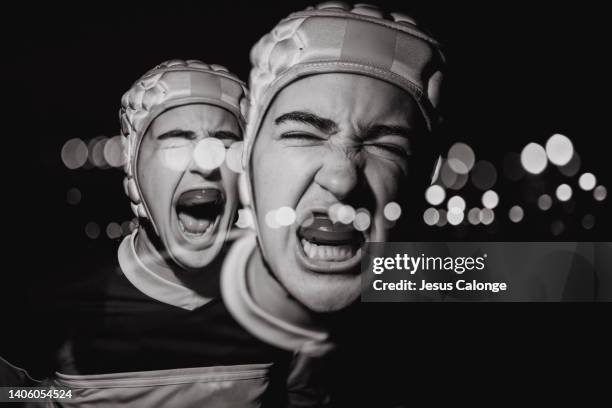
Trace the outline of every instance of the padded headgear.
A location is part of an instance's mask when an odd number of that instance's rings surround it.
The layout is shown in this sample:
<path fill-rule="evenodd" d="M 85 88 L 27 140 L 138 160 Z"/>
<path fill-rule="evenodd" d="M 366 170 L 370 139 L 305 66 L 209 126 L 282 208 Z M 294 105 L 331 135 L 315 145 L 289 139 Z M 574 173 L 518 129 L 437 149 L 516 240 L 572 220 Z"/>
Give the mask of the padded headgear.
<path fill-rule="evenodd" d="M 331 1 L 292 14 L 283 20 L 254 46 L 251 52 L 252 70 L 250 76 L 251 103 L 245 140 L 244 163 L 247 168 L 254 143 L 266 113 L 275 96 L 286 86 L 302 77 L 325 73 L 353 73 L 372 77 L 389 82 L 405 90 L 414 98 L 423 114 L 429 130 L 433 130 L 440 118 L 437 108 L 444 64 L 444 59 L 437 42 L 410 17 L 400 13 L 386 14 L 375 6 L 360 4 L 352 7 L 343 2 Z"/>

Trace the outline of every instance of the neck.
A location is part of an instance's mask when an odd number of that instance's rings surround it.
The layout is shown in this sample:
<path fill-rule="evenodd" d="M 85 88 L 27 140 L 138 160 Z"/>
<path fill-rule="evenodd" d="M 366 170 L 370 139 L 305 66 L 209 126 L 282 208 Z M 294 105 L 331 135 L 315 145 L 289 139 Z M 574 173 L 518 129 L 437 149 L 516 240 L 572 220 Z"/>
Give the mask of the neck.
<path fill-rule="evenodd" d="M 270 314 L 284 321 L 306 329 L 315 330 L 320 330 L 320 328 L 316 323 L 315 315 L 303 305 L 289 295 L 286 289 L 271 275 L 258 247 L 249 258 L 247 268 L 247 277 L 248 289 L 256 304 Z"/>
<path fill-rule="evenodd" d="M 138 230 L 135 240 L 135 248 L 137 256 L 141 261 L 151 272 L 164 279 L 179 285 L 183 286 L 208 297 L 218 296 L 219 283 L 218 262 L 214 261 L 212 264 L 208 265 L 200 271 L 189 271 L 176 265 L 171 259 L 166 250 L 160 250 L 159 245 L 155 245 L 154 241 L 150 237 L 150 232 L 145 228 L 141 226 Z"/>

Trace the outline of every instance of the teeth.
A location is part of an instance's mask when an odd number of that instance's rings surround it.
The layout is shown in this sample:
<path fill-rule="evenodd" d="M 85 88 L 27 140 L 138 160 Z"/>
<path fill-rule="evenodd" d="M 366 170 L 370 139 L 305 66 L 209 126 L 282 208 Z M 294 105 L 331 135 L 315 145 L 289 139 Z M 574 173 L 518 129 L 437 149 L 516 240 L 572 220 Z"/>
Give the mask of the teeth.
<path fill-rule="evenodd" d="M 344 261 L 351 258 L 356 254 L 350 245 L 318 245 L 304 239 L 302 239 L 301 242 L 304 252 L 309 258 L 327 261 Z"/>
<path fill-rule="evenodd" d="M 311 258 L 317 258 L 320 251 L 317 245 L 313 244 L 310 251 L 309 256 Z"/>
<path fill-rule="evenodd" d="M 309 255 L 311 246 L 310 242 L 304 239 L 301 240 L 305 254 Z"/>

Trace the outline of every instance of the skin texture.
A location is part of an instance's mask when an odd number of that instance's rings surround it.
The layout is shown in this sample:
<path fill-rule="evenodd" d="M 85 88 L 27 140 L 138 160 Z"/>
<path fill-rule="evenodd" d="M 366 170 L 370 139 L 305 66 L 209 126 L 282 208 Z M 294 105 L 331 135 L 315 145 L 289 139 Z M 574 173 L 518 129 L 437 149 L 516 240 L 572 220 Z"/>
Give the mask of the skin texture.
<path fill-rule="evenodd" d="M 193 158 L 196 145 L 206 138 L 216 137 L 228 148 L 234 141 L 241 140 L 241 131 L 236 119 L 230 112 L 215 106 L 203 104 L 193 104 L 173 108 L 156 117 L 143 137 L 138 154 L 137 173 L 143 199 L 147 203 L 150 214 L 158 229 L 159 239 L 151 239 L 151 230 L 142 228 L 137 239 L 137 251 L 145 263 L 169 266 L 175 270 L 177 265 L 182 271 L 197 271 L 211 263 L 222 249 L 227 233 L 233 223 L 238 203 L 237 182 L 237 174 L 226 166 L 225 162 L 219 167 L 212 169 L 202 168 Z M 203 237 L 191 237 L 181 230 L 175 204 L 183 192 L 195 189 L 219 189 L 224 197 L 224 204 L 211 233 Z"/>
<path fill-rule="evenodd" d="M 263 254 L 272 272 L 293 297 L 312 310 L 318 312 L 338 311 L 351 304 L 360 294 L 359 258 L 342 266 L 329 262 L 313 267 L 300 261 L 301 242 L 297 234 L 300 223 L 312 213 L 339 203 L 367 209 L 371 215 L 371 227 L 363 233 L 366 241 L 385 241 L 389 237 L 383 210 L 385 205 L 396 198 L 399 190 L 407 181 L 411 150 L 411 139 L 422 135 L 425 125 L 417 105 L 408 93 L 389 83 L 376 79 L 355 74 L 331 73 L 307 77 L 290 84 L 277 95 L 267 112 L 256 140 L 250 164 L 252 177 L 254 201 Z M 270 228 L 265 221 L 266 213 L 286 205 L 295 210 L 297 222 L 288 227 Z"/>

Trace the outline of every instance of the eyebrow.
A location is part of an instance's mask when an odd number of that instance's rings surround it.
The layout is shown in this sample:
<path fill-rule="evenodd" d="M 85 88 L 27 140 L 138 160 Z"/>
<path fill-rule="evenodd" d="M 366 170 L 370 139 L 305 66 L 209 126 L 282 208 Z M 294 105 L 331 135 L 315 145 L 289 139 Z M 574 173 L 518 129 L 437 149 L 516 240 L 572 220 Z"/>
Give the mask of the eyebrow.
<path fill-rule="evenodd" d="M 307 124 L 316 128 L 326 133 L 331 134 L 337 132 L 339 126 L 333 120 L 321 117 L 312 113 L 304 111 L 294 111 L 287 113 L 283 114 L 275 119 L 275 124 L 280 124 L 284 122 L 291 121 L 299 122 Z"/>
<path fill-rule="evenodd" d="M 210 137 L 214 137 L 220 139 L 230 139 L 236 141 L 243 141 L 242 137 L 233 132 L 224 130 L 219 130 L 221 131 L 217 131 L 211 132 L 209 133 Z"/>
<path fill-rule="evenodd" d="M 375 139 L 382 136 L 393 135 L 404 137 L 409 140 L 414 133 L 414 130 L 408 127 L 401 126 L 379 125 L 374 125 L 367 129 L 366 136 L 367 139 Z"/>

